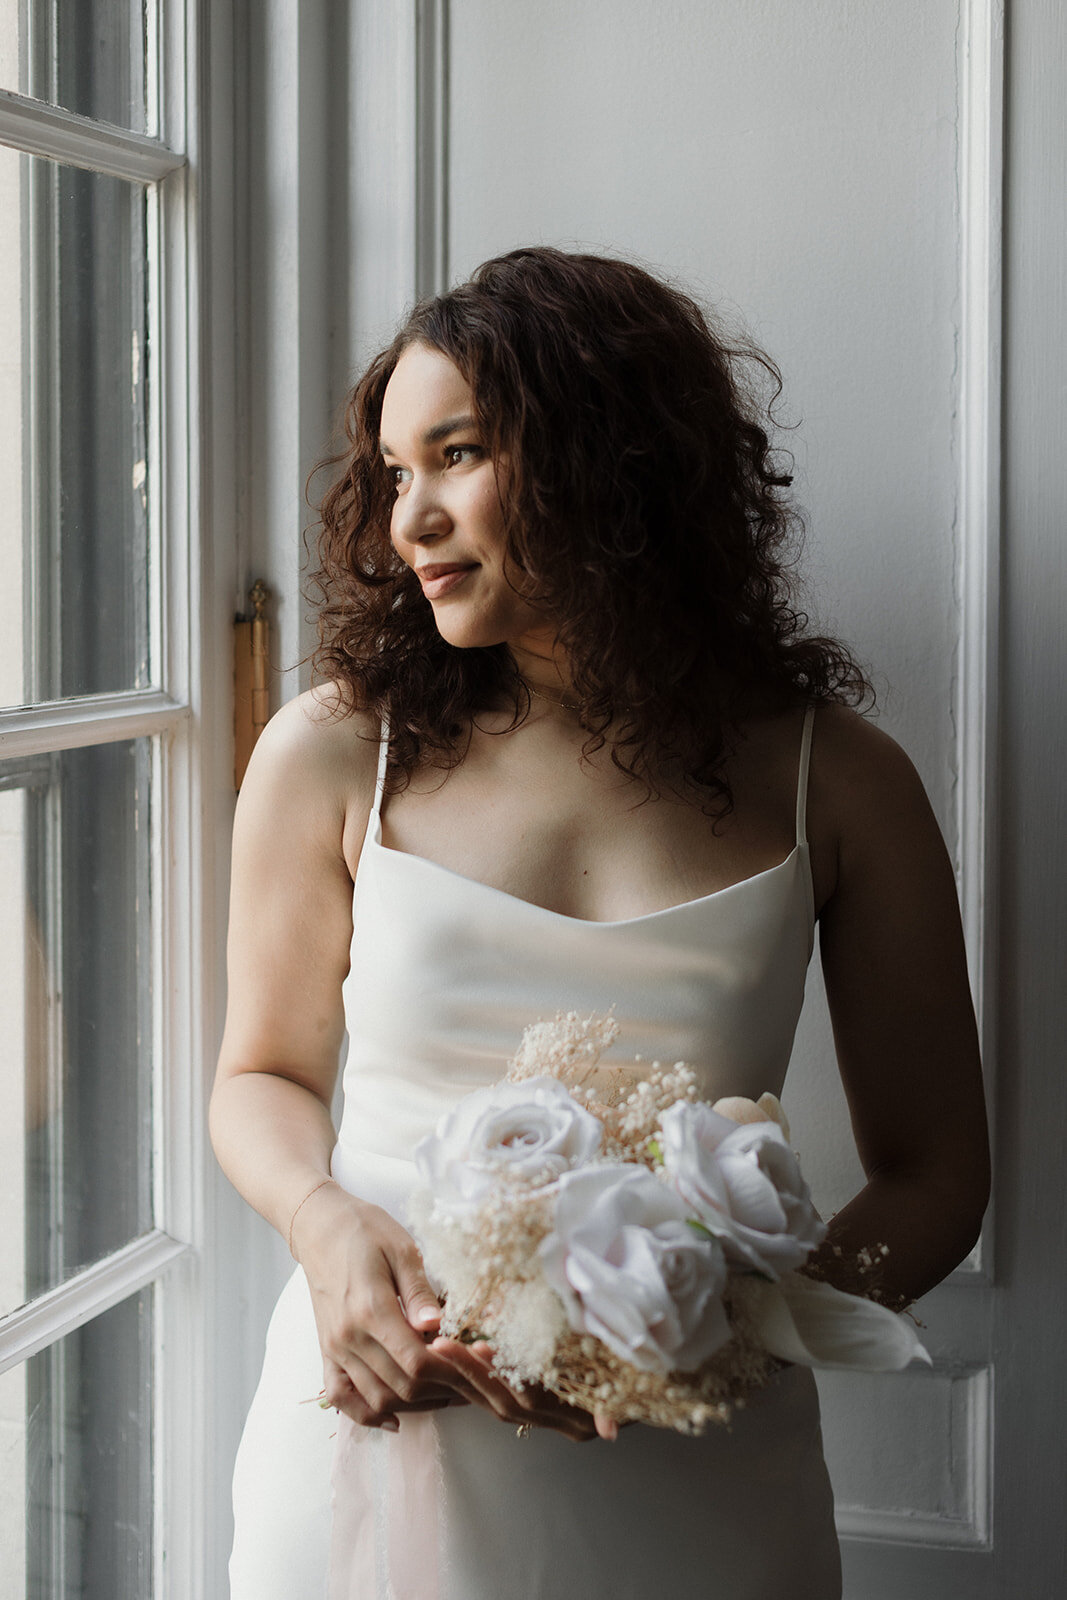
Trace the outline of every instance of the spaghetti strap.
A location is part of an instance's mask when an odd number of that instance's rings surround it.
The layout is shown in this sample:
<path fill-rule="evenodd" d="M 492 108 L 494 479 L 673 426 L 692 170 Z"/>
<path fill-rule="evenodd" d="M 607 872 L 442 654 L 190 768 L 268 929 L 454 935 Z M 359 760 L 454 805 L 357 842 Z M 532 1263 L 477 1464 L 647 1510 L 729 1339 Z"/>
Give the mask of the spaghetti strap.
<path fill-rule="evenodd" d="M 796 810 L 796 846 L 807 844 L 806 823 L 807 793 L 812 733 L 815 707 L 810 705 L 806 710 L 803 727 L 798 774 Z"/>
<path fill-rule="evenodd" d="M 379 754 L 374 800 L 371 816 L 372 820 L 379 818 L 383 795 L 388 760 L 389 740 L 389 722 L 387 716 L 383 716 L 380 735 Z"/>

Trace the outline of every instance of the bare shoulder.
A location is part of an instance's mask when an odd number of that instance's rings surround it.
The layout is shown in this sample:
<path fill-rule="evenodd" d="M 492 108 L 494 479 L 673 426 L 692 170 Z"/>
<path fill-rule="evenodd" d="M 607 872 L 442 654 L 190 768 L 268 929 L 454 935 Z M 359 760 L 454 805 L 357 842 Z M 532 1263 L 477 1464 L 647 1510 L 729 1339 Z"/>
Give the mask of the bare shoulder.
<path fill-rule="evenodd" d="M 344 846 L 347 815 L 361 806 L 369 813 L 374 789 L 374 742 L 365 737 L 366 725 L 348 714 L 338 695 L 316 689 L 286 704 L 265 728 L 252 755 L 238 799 L 233 837 L 228 952 L 229 988 L 226 1033 L 219 1069 L 223 1077 L 246 1071 L 275 1071 L 304 1085 L 328 1105 L 337 1069 L 337 1054 L 343 1030 L 341 988 L 348 965 L 352 923 L 352 875 Z"/>
<path fill-rule="evenodd" d="M 846 830 L 858 824 L 871 824 L 890 816 L 900 819 L 930 815 L 930 805 L 915 765 L 899 743 L 865 716 L 843 706 L 821 707 L 816 718 L 811 761 L 811 782 L 816 807 Z"/>
<path fill-rule="evenodd" d="M 269 810 L 280 826 L 300 820 L 317 831 L 325 825 L 338 841 L 352 815 L 369 814 L 375 786 L 379 732 L 377 723 L 363 712 L 349 708 L 337 686 L 329 682 L 301 694 L 281 707 L 263 730 L 251 758 L 240 795 L 239 812 Z"/>
<path fill-rule="evenodd" d="M 875 883 L 887 875 L 951 881 L 951 873 L 941 831 L 916 766 L 898 742 L 866 717 L 844 707 L 830 706 L 818 711 L 812 747 L 809 805 L 810 821 L 834 867 L 826 898 L 837 899 L 863 883 Z"/>

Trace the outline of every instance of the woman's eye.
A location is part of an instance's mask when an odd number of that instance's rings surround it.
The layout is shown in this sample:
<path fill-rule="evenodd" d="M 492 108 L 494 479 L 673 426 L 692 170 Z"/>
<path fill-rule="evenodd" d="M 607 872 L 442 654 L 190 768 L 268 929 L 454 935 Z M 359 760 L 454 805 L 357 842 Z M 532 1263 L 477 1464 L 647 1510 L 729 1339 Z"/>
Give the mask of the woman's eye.
<path fill-rule="evenodd" d="M 444 450 L 444 462 L 447 469 L 459 465 L 468 460 L 481 458 L 486 453 L 481 445 L 447 445 Z M 390 481 L 395 491 L 399 493 L 408 487 L 413 477 L 412 469 L 399 465 L 386 464 L 386 470 Z"/>
<path fill-rule="evenodd" d="M 464 457 L 479 458 L 482 454 L 482 447 L 475 445 L 453 445 L 446 448 L 445 455 L 448 465 L 456 465 Z"/>

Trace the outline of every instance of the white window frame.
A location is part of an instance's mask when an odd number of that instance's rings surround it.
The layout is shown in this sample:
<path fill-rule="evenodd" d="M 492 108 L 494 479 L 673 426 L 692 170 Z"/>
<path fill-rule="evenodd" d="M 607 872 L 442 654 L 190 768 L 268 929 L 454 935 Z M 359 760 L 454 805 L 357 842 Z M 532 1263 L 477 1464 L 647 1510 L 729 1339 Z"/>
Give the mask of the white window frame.
<path fill-rule="evenodd" d="M 223 357 L 201 385 L 205 329 L 201 288 L 204 236 L 200 225 L 201 61 L 215 41 L 227 48 L 229 20 L 201 0 L 159 0 L 159 31 L 149 28 L 149 94 L 158 83 L 158 138 L 141 135 L 8 91 L 0 91 L 0 143 L 37 156 L 148 185 L 149 323 L 155 338 L 150 423 L 153 560 L 154 689 L 82 697 L 0 712 L 0 760 L 151 736 L 158 740 L 154 858 L 153 1068 L 155 1228 L 0 1320 L 0 1372 L 25 1361 L 143 1288 L 155 1285 L 153 1600 L 194 1600 L 213 1594 L 219 1557 L 209 1524 L 219 1486 L 209 1460 L 209 1415 L 219 1384 L 207 1358 L 214 1341 L 206 1322 L 213 1302 L 203 1258 L 214 1205 L 205 1130 L 206 1093 L 219 1029 L 219 891 L 211 853 L 219 820 L 225 828 L 232 804 L 229 694 L 215 694 L 205 707 L 202 684 L 228 683 L 231 581 L 225 578 L 221 608 L 206 595 L 214 564 L 208 557 L 206 533 L 227 506 L 204 490 L 199 420 L 227 387 Z M 233 142 L 232 112 L 218 87 L 214 158 L 222 173 Z M 222 239 L 221 273 L 232 263 L 232 246 Z M 227 196 L 212 197 L 221 228 Z"/>
<path fill-rule="evenodd" d="M 156 943 L 156 1230 L 0 1323 L 0 1369 L 25 1359 L 147 1284 L 158 1283 L 155 1574 L 152 1600 L 221 1600 L 225 1590 L 233 1453 L 262 1358 L 264 1324 L 289 1263 L 283 1242 L 238 1198 L 216 1168 L 206 1137 L 206 1105 L 222 1024 L 232 778 L 232 622 L 253 577 L 264 577 L 273 595 L 274 659 L 286 669 L 305 659 L 311 641 L 300 596 L 305 474 L 326 446 L 339 398 L 368 350 L 386 342 L 406 306 L 444 274 L 443 132 L 444 0 L 369 0 L 340 11 L 290 0 L 160 0 L 157 75 L 161 89 L 158 137 L 137 136 L 17 95 L 0 94 L 0 143 L 113 175 L 158 183 L 163 247 L 150 293 L 157 337 L 154 512 L 167 557 L 156 577 L 160 688 L 0 712 L 0 757 L 157 734 L 163 749 L 154 881 L 163 918 Z M 340 236 L 329 215 L 335 185 L 345 185 L 353 215 L 377 217 L 381 225 Z M 307 664 L 275 686 L 276 702 L 307 686 Z M 346 94 L 322 95 L 340 50 Z M 361 151 L 361 160 L 328 168 L 326 151 Z M 277 327 L 278 339 L 254 339 L 250 306 L 258 323 Z"/>

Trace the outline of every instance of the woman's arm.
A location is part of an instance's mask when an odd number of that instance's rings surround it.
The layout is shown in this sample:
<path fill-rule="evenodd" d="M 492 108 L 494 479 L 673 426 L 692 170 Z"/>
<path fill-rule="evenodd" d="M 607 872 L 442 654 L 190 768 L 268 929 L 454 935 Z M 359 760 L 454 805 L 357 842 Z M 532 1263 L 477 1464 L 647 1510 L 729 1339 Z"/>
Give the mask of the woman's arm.
<path fill-rule="evenodd" d="M 814 1272 L 843 1288 L 870 1293 L 898 1308 L 933 1288 L 966 1254 L 976 1239 L 989 1192 L 989 1154 L 978 1045 L 955 884 L 946 849 L 921 782 L 908 758 L 887 735 L 850 713 L 827 712 L 818 717 L 812 761 L 812 815 L 834 820 L 836 876 L 820 915 L 821 956 L 839 1064 L 867 1184 L 831 1222 L 827 1240 L 812 1261 Z M 856 1269 L 864 1251 L 876 1262 L 873 1273 Z"/>
<path fill-rule="evenodd" d="M 241 1194 L 287 1239 L 291 1215 L 310 1188 L 328 1174 L 334 1135 L 329 1113 L 344 1028 L 341 995 L 351 929 L 351 885 L 342 849 L 345 816 L 343 784 L 325 706 L 307 695 L 285 707 L 267 727 L 251 760 L 238 803 L 234 829 L 228 946 L 228 1001 L 226 1021 L 210 1115 L 212 1137 L 220 1163 Z M 364 786 L 360 741 L 352 735 L 354 787 L 359 794 Z"/>
<path fill-rule="evenodd" d="M 228 954 L 229 982 L 227 1018 L 210 1113 L 211 1136 L 220 1164 L 237 1189 L 285 1238 L 308 1276 L 323 1353 L 326 1396 L 359 1422 L 381 1421 L 405 1405 L 441 1403 L 456 1394 L 444 1362 L 429 1351 L 420 1330 L 436 1332 L 440 1313 L 413 1240 L 385 1211 L 350 1197 L 329 1178 L 335 1136 L 329 1112 L 344 1027 L 341 988 L 349 962 L 352 886 L 343 849 L 345 827 L 365 827 L 374 787 L 376 743 L 360 738 L 352 720 L 337 718 L 318 692 L 293 702 L 275 717 L 258 743 L 243 784 L 235 822 Z"/>

